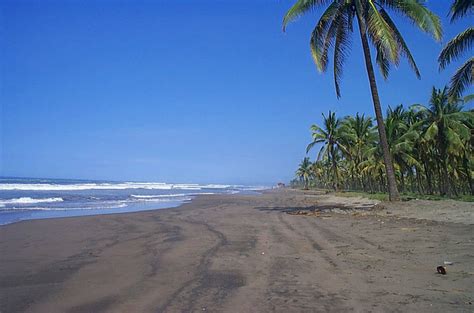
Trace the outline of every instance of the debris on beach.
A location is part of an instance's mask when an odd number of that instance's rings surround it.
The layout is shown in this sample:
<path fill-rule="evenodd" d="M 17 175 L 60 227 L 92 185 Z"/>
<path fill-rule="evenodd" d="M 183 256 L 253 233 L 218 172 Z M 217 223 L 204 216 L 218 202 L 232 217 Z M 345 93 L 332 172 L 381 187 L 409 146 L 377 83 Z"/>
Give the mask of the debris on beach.
<path fill-rule="evenodd" d="M 437 271 L 439 274 L 446 275 L 447 271 L 446 273 L 446 268 L 443 266 L 438 266 L 437 269 Z"/>
<path fill-rule="evenodd" d="M 444 265 L 453 265 L 453 262 L 448 261 L 444 261 Z"/>
<path fill-rule="evenodd" d="M 324 213 L 326 212 L 316 211 L 307 211 L 300 210 L 296 211 L 293 211 L 287 212 L 287 214 L 294 215 L 310 216 L 321 217 L 331 217 L 331 215 L 325 214 Z"/>
<path fill-rule="evenodd" d="M 329 218 L 333 217 L 332 213 L 333 214 L 351 215 L 355 217 L 360 217 L 374 214 L 375 207 L 375 203 L 367 203 L 358 201 L 360 202 L 340 203 L 319 203 L 315 205 L 309 206 L 306 208 L 289 208 L 285 213 L 292 215 L 308 216 L 312 216 L 324 218 Z"/>

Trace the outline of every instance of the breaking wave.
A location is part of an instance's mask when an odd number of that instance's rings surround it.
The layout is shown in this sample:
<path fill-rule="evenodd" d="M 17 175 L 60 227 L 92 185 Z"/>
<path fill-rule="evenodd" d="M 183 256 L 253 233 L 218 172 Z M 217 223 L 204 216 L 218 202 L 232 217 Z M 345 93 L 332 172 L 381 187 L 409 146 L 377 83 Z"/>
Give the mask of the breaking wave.
<path fill-rule="evenodd" d="M 208 185 L 190 184 L 178 184 L 156 183 L 146 183 L 126 182 L 124 183 L 93 183 L 71 184 L 61 184 L 39 183 L 6 183 L 0 184 L 0 190 L 19 190 L 42 191 L 64 191 L 87 190 L 114 190 L 137 189 L 160 190 L 190 190 L 213 189 L 224 189 L 232 187 L 231 185 L 222 185 L 212 184 Z"/>
<path fill-rule="evenodd" d="M 32 204 L 45 203 L 60 202 L 64 201 L 63 198 L 58 197 L 50 198 L 38 198 L 24 197 L 20 197 L 22 198 L 4 199 L 0 199 L 0 207 L 2 207 L 6 205 L 7 204 L 23 204 L 28 205 Z"/>
<path fill-rule="evenodd" d="M 211 195 L 216 193 L 208 192 L 204 192 L 200 193 L 188 193 L 184 194 L 184 193 L 173 194 L 153 195 L 133 195 L 132 193 L 131 198 L 140 199 L 154 199 L 173 198 L 180 198 L 193 196 L 202 195 Z"/>
<path fill-rule="evenodd" d="M 61 211 L 82 210 L 94 210 L 111 209 L 122 208 L 127 206 L 127 204 L 123 203 L 119 204 L 113 205 L 108 205 L 92 207 L 66 207 L 68 208 L 62 207 L 29 207 L 25 208 L 21 207 L 3 208 L 1 209 L 4 211 Z"/>

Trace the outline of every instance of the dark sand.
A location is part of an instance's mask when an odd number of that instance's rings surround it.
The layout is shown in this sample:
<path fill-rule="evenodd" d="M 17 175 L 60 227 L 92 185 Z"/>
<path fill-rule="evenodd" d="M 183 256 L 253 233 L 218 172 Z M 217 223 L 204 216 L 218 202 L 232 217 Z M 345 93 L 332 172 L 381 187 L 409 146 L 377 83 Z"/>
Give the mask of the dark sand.
<path fill-rule="evenodd" d="M 392 215 L 361 215 L 325 213 L 320 216 L 300 216 L 285 214 L 286 210 L 314 209 L 325 196 L 306 196 L 299 192 L 283 191 L 259 196 L 225 195 L 203 196 L 179 208 L 136 213 L 30 221 L 0 227 L 0 312 L 217 312 L 474 312 L 474 225 L 403 218 Z M 436 267 L 444 261 L 452 261 L 445 276 L 436 274 Z M 331 207 L 326 201 L 323 206 Z"/>

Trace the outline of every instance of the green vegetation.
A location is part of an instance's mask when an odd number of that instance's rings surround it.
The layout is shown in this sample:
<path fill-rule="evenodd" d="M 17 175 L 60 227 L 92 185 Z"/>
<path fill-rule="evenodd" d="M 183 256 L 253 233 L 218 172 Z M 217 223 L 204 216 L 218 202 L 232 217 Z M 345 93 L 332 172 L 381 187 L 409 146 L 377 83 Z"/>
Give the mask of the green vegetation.
<path fill-rule="evenodd" d="M 470 27 L 459 34 L 447 43 L 443 50 L 442 50 L 438 59 L 440 65 L 440 69 L 444 69 L 448 65 L 454 60 L 458 59 L 463 53 L 470 51 L 471 48 L 474 41 L 474 27 Z M 451 80 L 449 88 L 449 95 L 455 97 L 460 97 L 467 87 L 471 85 L 473 80 L 473 69 L 474 59 L 472 56 L 456 71 Z M 473 1 L 471 0 L 455 0 L 451 7 L 450 15 L 452 23 L 466 15 L 472 15 Z"/>
<path fill-rule="evenodd" d="M 302 162 L 301 162 L 297 171 L 296 170 L 296 175 L 302 179 L 304 189 L 308 189 L 309 185 L 309 182 L 312 175 L 311 166 L 312 165 L 310 161 L 309 157 L 305 157 Z"/>
<path fill-rule="evenodd" d="M 388 195 L 385 193 L 372 193 L 357 191 L 346 191 L 342 192 L 338 192 L 334 194 L 338 196 L 349 197 L 362 197 L 375 200 L 384 201 L 388 201 Z M 415 199 L 440 201 L 441 200 L 445 200 L 447 198 L 439 195 L 426 195 L 415 193 L 401 193 L 401 200 L 406 201 Z M 461 196 L 451 198 L 459 201 L 470 202 L 474 202 L 474 195 L 459 195 Z"/>
<path fill-rule="evenodd" d="M 448 96 L 447 87 L 441 90 L 433 88 L 428 106 L 417 104 L 406 109 L 401 105 L 387 110 L 384 122 L 390 155 L 393 161 L 397 187 L 402 193 L 402 198 L 420 198 L 424 195 L 437 195 L 458 198 L 469 194 L 474 195 L 474 161 L 472 133 L 474 133 L 474 112 L 463 110 L 464 100 L 454 100 Z M 311 168 L 310 175 L 305 171 L 305 186 L 327 189 L 340 190 L 362 191 L 374 194 L 386 192 L 387 180 L 384 169 L 384 161 L 375 128 L 371 118 L 358 114 L 354 117 L 350 116 L 339 119 L 332 111 L 326 117 L 323 113 L 323 128 L 316 125 L 311 126 L 313 140 L 308 146 L 307 152 L 318 143 L 323 143 L 315 162 L 308 164 L 309 160 L 305 157 L 304 168 Z M 296 175 L 300 178 L 302 172 L 298 171 Z"/>
<path fill-rule="evenodd" d="M 283 29 L 300 16 L 321 7 L 325 8 L 311 35 L 310 43 L 311 53 L 318 70 L 322 72 L 327 71 L 329 50 L 333 49 L 333 66 L 336 95 L 340 97 L 340 84 L 344 63 L 351 46 L 351 35 L 354 31 L 354 20 L 358 21 L 356 33 L 360 36 L 374 108 L 376 125 L 371 118 L 358 114 L 354 117 L 337 118 L 334 112 L 329 111 L 328 117 L 323 114 L 323 126 L 311 125 L 313 141 L 307 146 L 307 154 L 316 144 L 322 144 L 315 162 L 311 165 L 312 175 L 303 177 L 300 170 L 295 175 L 304 181 L 305 189 L 309 185 L 314 187 L 350 190 L 361 190 L 372 193 L 387 192 L 390 200 L 400 200 L 399 192 L 458 197 L 462 194 L 474 193 L 473 180 L 474 157 L 472 152 L 473 112 L 463 111 L 463 104 L 470 96 L 462 100 L 460 95 L 472 82 L 472 58 L 465 63 L 454 76 L 449 87 L 442 90 L 433 89 L 429 106 L 413 105 L 408 110 L 401 106 L 389 109 L 384 120 L 379 98 L 369 42 L 376 52 L 375 60 L 384 78 L 388 78 L 391 65 L 397 66 L 404 56 L 419 79 L 420 73 L 408 47 L 387 11 L 396 12 L 417 27 L 439 41 L 443 35 L 439 18 L 426 7 L 423 1 L 417 0 L 334 0 L 330 1 L 316 0 L 298 0 L 289 10 L 283 20 Z M 441 69 L 472 46 L 474 30 L 470 28 L 448 43 L 438 59 Z M 472 0 L 455 0 L 451 8 L 452 21 L 472 11 Z M 308 167 L 306 158 L 304 165 Z"/>

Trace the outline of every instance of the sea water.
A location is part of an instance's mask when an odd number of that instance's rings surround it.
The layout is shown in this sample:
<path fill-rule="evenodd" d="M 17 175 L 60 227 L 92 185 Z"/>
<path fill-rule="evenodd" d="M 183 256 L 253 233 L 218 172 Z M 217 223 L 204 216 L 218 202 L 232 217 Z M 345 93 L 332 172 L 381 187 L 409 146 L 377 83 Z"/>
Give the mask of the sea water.
<path fill-rule="evenodd" d="M 0 226 L 22 220 L 104 214 L 130 212 L 176 207 L 191 200 L 198 195 L 213 194 L 256 193 L 267 188 L 262 186 L 225 185 L 219 184 L 175 184 L 155 182 L 119 182 L 53 179 L 0 178 Z"/>

